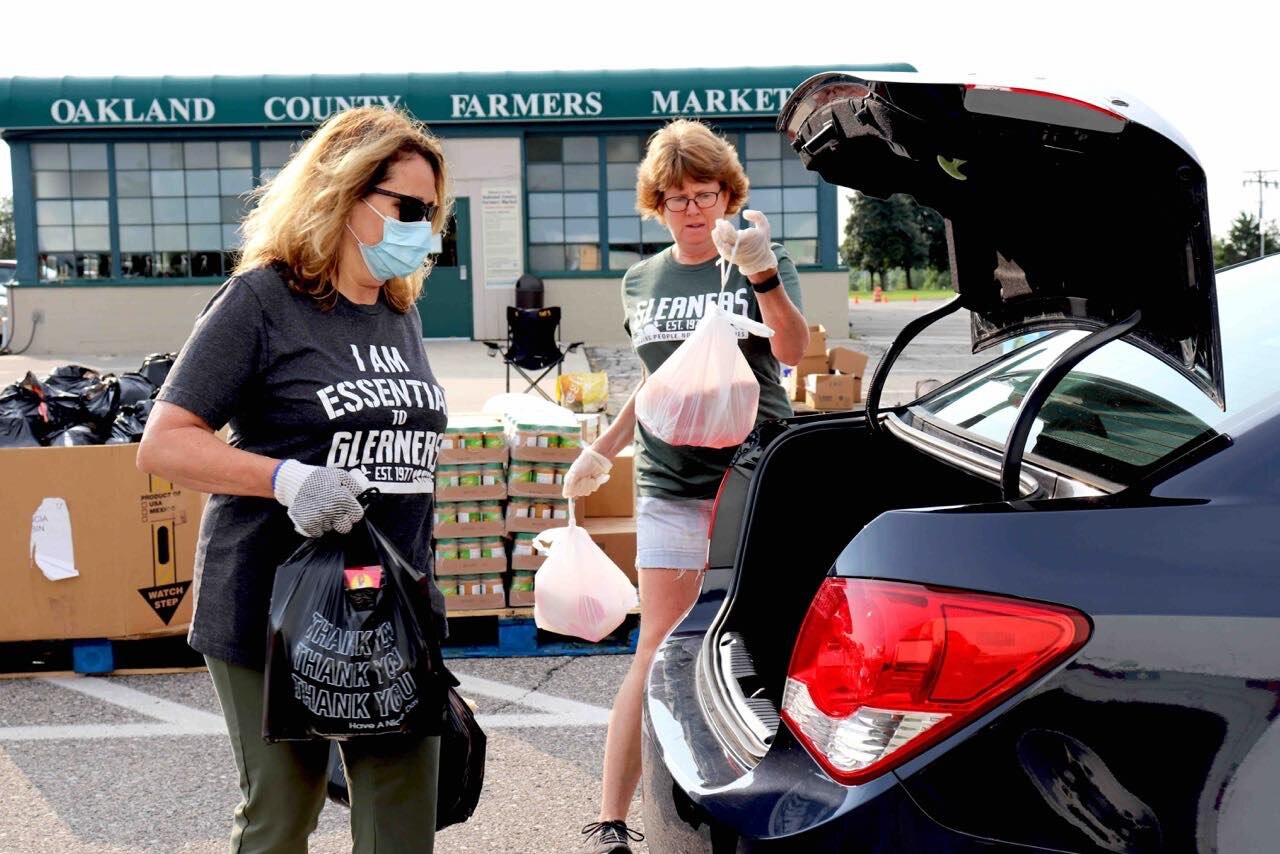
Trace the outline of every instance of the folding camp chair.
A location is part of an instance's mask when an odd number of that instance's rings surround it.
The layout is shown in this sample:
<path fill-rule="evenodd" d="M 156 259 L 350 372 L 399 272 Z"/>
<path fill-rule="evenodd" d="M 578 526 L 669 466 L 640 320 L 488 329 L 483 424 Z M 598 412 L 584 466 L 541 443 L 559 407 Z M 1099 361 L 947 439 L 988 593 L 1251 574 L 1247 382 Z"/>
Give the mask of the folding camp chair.
<path fill-rule="evenodd" d="M 491 357 L 502 356 L 507 368 L 506 391 L 511 392 L 511 371 L 513 367 L 529 384 L 525 391 L 536 390 L 546 399 L 554 403 L 554 398 L 538 385 L 554 368 L 557 378 L 561 375 L 564 358 L 585 342 L 574 342 L 563 348 L 559 340 L 559 329 L 562 311 L 557 306 L 541 308 L 518 308 L 510 305 L 507 309 L 507 338 L 504 351 L 502 342 L 484 341 Z M 536 371 L 542 371 L 535 378 L 529 374 Z"/>

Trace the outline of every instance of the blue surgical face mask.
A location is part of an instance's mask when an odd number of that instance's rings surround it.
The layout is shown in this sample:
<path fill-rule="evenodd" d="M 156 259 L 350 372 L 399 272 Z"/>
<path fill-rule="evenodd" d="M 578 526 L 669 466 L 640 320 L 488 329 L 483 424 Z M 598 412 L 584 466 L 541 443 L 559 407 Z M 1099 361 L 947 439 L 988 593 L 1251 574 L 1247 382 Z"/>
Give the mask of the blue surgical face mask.
<path fill-rule="evenodd" d="M 426 220 L 409 223 L 386 217 L 366 201 L 363 202 L 383 220 L 383 236 L 381 241 L 375 244 L 366 244 L 360 241 L 348 224 L 348 228 L 356 239 L 363 259 L 374 278 L 384 281 L 391 278 L 408 276 L 421 267 L 431 247 L 432 239 L 432 225 Z"/>

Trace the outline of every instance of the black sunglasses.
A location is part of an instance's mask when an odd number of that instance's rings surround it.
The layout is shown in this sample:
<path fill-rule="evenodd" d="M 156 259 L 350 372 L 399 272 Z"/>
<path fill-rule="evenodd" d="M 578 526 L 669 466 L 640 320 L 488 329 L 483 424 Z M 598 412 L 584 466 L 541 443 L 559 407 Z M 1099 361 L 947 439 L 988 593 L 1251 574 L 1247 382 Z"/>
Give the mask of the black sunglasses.
<path fill-rule="evenodd" d="M 409 223 L 433 219 L 438 207 L 436 203 L 427 203 L 416 197 L 402 194 L 380 188 L 375 187 L 369 192 L 397 199 L 399 203 L 398 221 Z"/>

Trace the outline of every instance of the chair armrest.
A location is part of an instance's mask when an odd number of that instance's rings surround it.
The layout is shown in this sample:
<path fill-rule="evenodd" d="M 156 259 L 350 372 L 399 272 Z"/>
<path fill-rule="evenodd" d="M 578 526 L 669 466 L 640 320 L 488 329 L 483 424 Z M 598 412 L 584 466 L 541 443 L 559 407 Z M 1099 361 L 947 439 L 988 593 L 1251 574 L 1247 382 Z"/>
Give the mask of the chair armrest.
<path fill-rule="evenodd" d="M 574 342 L 568 345 L 564 350 L 565 354 L 573 352 L 576 349 L 584 345 L 585 342 L 580 341 L 578 342 Z"/>
<path fill-rule="evenodd" d="M 502 353 L 502 347 L 505 342 L 481 341 L 488 350 L 487 356 L 494 357 Z"/>

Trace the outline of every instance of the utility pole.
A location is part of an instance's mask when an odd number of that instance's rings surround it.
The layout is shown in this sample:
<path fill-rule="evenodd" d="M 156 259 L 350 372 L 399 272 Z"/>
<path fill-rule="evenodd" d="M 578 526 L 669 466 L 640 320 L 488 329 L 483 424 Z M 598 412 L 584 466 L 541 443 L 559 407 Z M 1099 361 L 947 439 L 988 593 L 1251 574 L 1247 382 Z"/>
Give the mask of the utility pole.
<path fill-rule="evenodd" d="M 1245 173 L 1254 177 L 1244 180 L 1243 185 L 1257 184 L 1259 195 L 1259 211 L 1258 215 L 1260 239 L 1260 257 L 1265 257 L 1265 226 L 1263 220 L 1263 194 L 1264 188 L 1275 188 L 1280 187 L 1280 181 L 1272 179 L 1266 179 L 1264 176 L 1280 172 L 1280 170 L 1250 170 Z"/>

